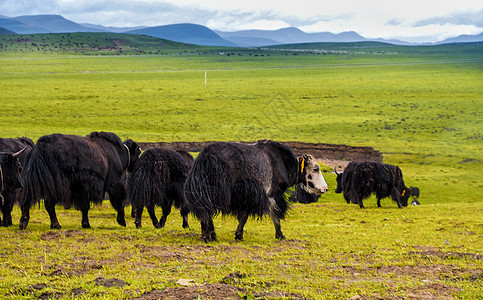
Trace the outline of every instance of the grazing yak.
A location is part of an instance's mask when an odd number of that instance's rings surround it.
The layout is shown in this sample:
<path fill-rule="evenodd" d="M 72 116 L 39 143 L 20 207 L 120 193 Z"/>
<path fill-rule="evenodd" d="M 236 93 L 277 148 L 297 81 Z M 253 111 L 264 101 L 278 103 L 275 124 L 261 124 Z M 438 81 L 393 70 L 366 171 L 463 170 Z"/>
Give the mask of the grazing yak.
<path fill-rule="evenodd" d="M 171 211 L 172 203 L 176 208 L 181 209 L 181 214 L 183 218 L 183 228 L 188 228 L 188 212 L 183 205 L 184 201 L 183 186 L 189 171 L 193 164 L 194 159 L 188 152 L 182 151 L 175 151 L 166 149 L 154 148 L 144 152 L 136 163 L 133 171 L 128 181 L 127 194 L 135 213 L 135 223 L 137 228 L 141 227 L 141 220 L 144 207 L 146 207 L 153 223 L 154 227 L 159 228 L 164 227 L 167 217 Z M 163 214 L 158 222 L 155 213 L 155 205 L 161 206 Z"/>
<path fill-rule="evenodd" d="M 311 192 L 319 194 L 327 192 L 327 186 L 318 165 L 312 157 L 307 155 L 297 158 L 289 147 L 270 140 L 261 140 L 254 144 L 247 144 L 224 142 L 219 142 L 208 145 L 200 152 L 186 180 L 184 189 L 186 204 L 190 212 L 200 220 L 203 238 L 205 242 L 211 242 L 217 240 L 212 218 L 218 213 L 235 215 L 239 222 L 235 235 L 235 240 L 243 240 L 243 228 L 249 216 L 260 217 L 269 213 L 275 227 L 275 239 L 284 239 L 279 220 L 284 218 L 289 206 L 284 193 L 288 187 L 301 183 L 307 186 Z"/>
<path fill-rule="evenodd" d="M 20 204 L 22 212 L 19 225 L 20 229 L 25 229 L 28 225 L 30 207 L 41 199 L 45 199 L 45 206 L 50 218 L 52 230 L 61 228 L 56 216 L 55 209 L 55 204 L 63 204 L 66 209 L 73 206 L 82 212 L 82 228 L 90 228 L 88 213 L 91 202 L 96 204 L 102 202 L 106 191 L 109 195 L 110 201 L 117 213 L 117 222 L 122 226 L 126 226 L 124 214 L 123 202 L 125 198 L 125 169 L 131 171 L 139 156 L 141 151 L 138 145 L 130 139 L 123 143 L 117 135 L 107 132 L 93 132 L 86 137 L 58 134 L 54 134 L 41 137 L 33 149 L 24 175 L 25 183 Z"/>
<path fill-rule="evenodd" d="M 3 180 L 4 180 L 2 196 L 1 203 L 1 209 L 3 216 L 3 218 L 0 223 L 3 226 L 7 227 L 12 225 L 11 212 L 15 203 L 19 201 L 19 197 L 21 193 L 21 186 L 19 185 L 19 181 L 13 178 L 4 178 L 9 173 L 14 174 L 18 171 L 13 169 L 5 174 Z M 21 175 L 30 155 L 30 152 L 34 145 L 33 141 L 27 137 L 15 138 L 17 139 L 7 138 L 0 138 L 0 152 L 9 153 L 15 153 L 13 157 L 18 157 L 19 166 L 15 165 Z M 5 180 L 13 179 L 13 184 L 5 184 Z"/>
<path fill-rule="evenodd" d="M 342 174 L 337 174 L 337 187 L 335 192 L 339 193 L 343 192 L 344 197 L 348 203 L 360 204 L 360 208 L 364 208 L 363 204 L 363 200 L 369 197 L 372 193 L 376 194 L 378 207 L 381 207 L 380 199 L 391 196 L 393 200 L 397 202 L 399 209 L 408 205 L 409 189 L 405 186 L 402 173 L 399 167 L 387 164 L 372 162 L 351 162 L 347 167 Z"/>

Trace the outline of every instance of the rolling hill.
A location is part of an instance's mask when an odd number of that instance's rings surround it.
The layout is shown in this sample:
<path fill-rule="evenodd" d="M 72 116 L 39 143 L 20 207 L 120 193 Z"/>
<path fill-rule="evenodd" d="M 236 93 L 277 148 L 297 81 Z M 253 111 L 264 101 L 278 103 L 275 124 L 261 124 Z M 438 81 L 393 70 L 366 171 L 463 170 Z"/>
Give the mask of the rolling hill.
<path fill-rule="evenodd" d="M 5 34 L 0 36 L 0 52 L 21 53 L 51 53 L 70 54 L 93 55 L 160 55 L 174 53 L 202 50 L 207 51 L 209 47 L 205 47 L 196 45 L 185 44 L 148 36 L 140 35 L 117 33 L 92 33 L 81 32 L 77 33 L 64 33 L 9 35 Z"/>
<path fill-rule="evenodd" d="M 15 20 L 34 28 L 40 28 L 45 31 L 40 33 L 57 33 L 80 32 L 101 32 L 104 30 L 95 29 L 86 27 L 79 24 L 66 19 L 59 15 L 34 15 L 32 16 L 19 16 L 12 19 Z"/>
<path fill-rule="evenodd" d="M 222 38 L 212 30 L 204 26 L 194 24 L 184 23 L 182 24 L 177 24 L 145 28 L 136 30 L 128 31 L 125 33 L 146 35 L 160 38 L 178 42 L 208 46 L 229 46 L 233 47 L 238 46 L 237 44 L 230 42 Z"/>
<path fill-rule="evenodd" d="M 16 34 L 16 33 L 10 30 L 6 29 L 2 27 L 0 27 L 0 34 Z"/>

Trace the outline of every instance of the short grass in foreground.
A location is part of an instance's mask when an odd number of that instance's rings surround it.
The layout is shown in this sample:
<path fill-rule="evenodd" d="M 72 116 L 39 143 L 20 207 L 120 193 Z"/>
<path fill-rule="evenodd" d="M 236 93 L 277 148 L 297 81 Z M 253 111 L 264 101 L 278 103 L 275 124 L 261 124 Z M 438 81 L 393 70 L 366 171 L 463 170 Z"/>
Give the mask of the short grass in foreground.
<path fill-rule="evenodd" d="M 244 289 L 242 294 L 250 298 L 263 294 L 267 298 L 345 299 L 357 295 L 387 299 L 435 297 L 450 299 L 475 299 L 482 294 L 483 258 L 483 223 L 473 216 L 483 213 L 479 204 L 452 203 L 412 206 L 399 210 L 391 200 L 384 200 L 382 209 L 376 207 L 374 198 L 367 200 L 367 209 L 361 210 L 357 205 L 346 205 L 341 196 L 329 192 L 316 203 L 307 205 L 295 204 L 281 227 L 288 240 L 275 241 L 272 222 L 266 218 L 260 220 L 250 219 L 246 226 L 245 242 L 234 242 L 234 232 L 237 223 L 234 217 L 216 217 L 215 224 L 219 241 L 211 244 L 201 242 L 199 222 L 190 216 L 191 230 L 181 229 L 181 218 L 177 210 L 173 210 L 164 229 L 155 230 L 145 216 L 144 228 L 134 228 L 134 219 L 128 218 L 128 228 L 119 227 L 115 221 L 114 210 L 106 203 L 90 210 L 92 229 L 86 231 L 80 227 L 80 215 L 78 211 L 57 209 L 63 230 L 50 230 L 48 216 L 43 207 L 33 209 L 31 221 L 26 232 L 13 228 L 0 228 L 2 239 L 0 271 L 0 295 L 19 299 L 52 296 L 68 299 L 75 295 L 80 298 L 129 298 L 138 296 L 150 291 L 176 287 L 178 279 L 190 279 L 201 285 L 220 283 L 230 274 L 240 275 L 225 283 Z M 14 208 L 14 221 L 20 216 L 19 208 Z"/>

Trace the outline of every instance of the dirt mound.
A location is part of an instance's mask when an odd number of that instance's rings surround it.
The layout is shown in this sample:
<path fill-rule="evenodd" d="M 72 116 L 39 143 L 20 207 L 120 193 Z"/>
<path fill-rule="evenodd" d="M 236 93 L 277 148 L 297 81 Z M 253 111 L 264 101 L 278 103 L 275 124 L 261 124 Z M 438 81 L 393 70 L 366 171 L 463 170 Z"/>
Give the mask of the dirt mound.
<path fill-rule="evenodd" d="M 344 145 L 331 144 L 313 143 L 289 142 L 282 142 L 291 148 L 297 156 L 304 153 L 308 153 L 332 167 L 338 164 L 339 161 L 369 161 L 382 162 L 382 155 L 379 151 L 375 150 L 371 147 L 356 147 Z M 184 150 L 190 152 L 199 152 L 207 145 L 214 142 L 174 142 L 170 143 L 166 142 L 156 142 L 154 143 L 139 143 L 140 147 L 145 150 L 155 147 L 176 150 Z M 254 142 L 242 142 L 248 144 Z"/>
<path fill-rule="evenodd" d="M 188 300 L 197 299 L 241 299 L 240 294 L 244 294 L 247 290 L 227 284 L 218 283 L 213 284 L 207 284 L 198 286 L 186 287 L 181 287 L 167 288 L 163 290 L 154 290 L 144 294 L 136 299 L 150 300 L 159 299 L 177 299 L 181 300 L 184 299 Z"/>

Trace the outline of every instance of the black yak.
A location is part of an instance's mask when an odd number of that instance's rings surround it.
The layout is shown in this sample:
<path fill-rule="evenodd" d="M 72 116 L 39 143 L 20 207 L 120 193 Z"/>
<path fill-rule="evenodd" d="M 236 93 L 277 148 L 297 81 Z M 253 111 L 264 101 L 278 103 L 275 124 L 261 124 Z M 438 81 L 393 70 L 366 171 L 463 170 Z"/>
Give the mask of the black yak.
<path fill-rule="evenodd" d="M 200 220 L 203 238 L 205 242 L 211 242 L 217 240 L 212 218 L 218 213 L 235 215 L 238 219 L 239 224 L 235 234 L 235 240 L 243 240 L 243 228 L 249 216 L 257 216 L 270 215 L 275 227 L 275 239 L 284 239 L 279 220 L 284 218 L 289 206 L 284 193 L 288 187 L 301 183 L 305 184 L 313 193 L 321 194 L 327 191 L 327 186 L 318 165 L 312 157 L 307 155 L 297 158 L 289 147 L 270 140 L 262 140 L 250 145 L 238 143 L 220 142 L 208 145 L 199 154 L 187 178 L 184 190 L 187 208 Z"/>
<path fill-rule="evenodd" d="M 410 197 L 413 197 L 413 199 L 411 203 L 413 205 L 419 205 L 420 203 L 418 199 L 420 194 L 420 191 L 418 187 L 414 187 L 412 186 L 409 188 L 410 192 Z"/>
<path fill-rule="evenodd" d="M 11 213 L 13 206 L 15 198 L 15 191 L 23 186 L 22 179 L 20 175 L 21 170 L 20 163 L 18 158 L 28 147 L 24 147 L 23 149 L 15 153 L 0 152 L 0 202 L 3 215 L 3 221 L 1 221 L 2 225 L 6 227 L 12 225 L 11 217 Z"/>
<path fill-rule="evenodd" d="M 27 137 L 15 138 L 17 139 L 7 138 L 0 138 L 0 152 L 11 153 L 18 153 L 14 156 L 18 157 L 19 166 L 15 166 L 21 174 L 27 162 L 30 155 L 30 152 L 34 145 L 33 141 Z M 12 221 L 11 214 L 14 204 L 19 201 L 19 197 L 21 192 L 21 186 L 17 185 L 19 181 L 15 180 L 15 184 L 3 184 L 4 189 L 2 193 L 3 198 L 1 200 L 1 210 L 4 218 L 0 221 L 1 225 L 7 227 L 12 225 Z M 13 171 L 8 172 L 12 172 L 17 173 L 17 170 Z"/>
<path fill-rule="evenodd" d="M 141 221 L 143 208 L 146 207 L 151 218 L 154 227 L 159 228 L 164 227 L 167 217 L 171 211 L 172 203 L 176 208 L 181 209 L 181 214 L 183 218 L 183 228 L 188 228 L 188 213 L 186 209 L 182 204 L 184 203 L 183 186 L 189 171 L 193 164 L 194 159 L 188 152 L 182 151 L 176 151 L 157 148 L 153 148 L 144 152 L 136 163 L 133 171 L 128 181 L 127 194 L 135 213 L 135 223 L 137 228 L 141 227 Z M 161 206 L 163 214 L 158 222 L 155 213 L 155 205 Z"/>
<path fill-rule="evenodd" d="M 24 175 L 25 183 L 21 199 L 21 205 L 22 214 L 19 225 L 20 229 L 25 229 L 28 225 L 30 207 L 41 199 L 45 198 L 45 206 L 50 218 L 52 230 L 61 228 L 56 216 L 55 209 L 55 204 L 63 204 L 66 209 L 73 206 L 82 212 L 82 228 L 90 228 L 88 213 L 91 202 L 96 204 L 102 202 L 107 191 L 111 204 L 117 212 L 117 223 L 126 227 L 123 203 L 125 196 L 125 169 L 131 171 L 139 156 L 141 151 L 138 145 L 130 139 L 123 143 L 117 135 L 107 132 L 93 132 L 86 137 L 58 134 L 54 134 L 41 137 L 33 149 Z"/>
<path fill-rule="evenodd" d="M 381 208 L 380 199 L 391 196 L 393 200 L 397 202 L 399 209 L 408 205 L 409 191 L 404 182 L 402 173 L 399 167 L 387 164 L 374 162 L 351 162 L 347 167 L 342 174 L 337 174 L 337 184 L 336 193 L 343 193 L 345 200 L 349 203 L 359 204 L 360 208 L 364 208 L 363 200 L 369 197 L 372 193 L 376 194 L 377 202 L 377 206 Z"/>
<path fill-rule="evenodd" d="M 317 202 L 320 196 L 319 194 L 315 193 L 315 194 L 310 192 L 307 187 L 303 184 L 296 184 L 295 189 L 291 195 L 289 199 L 290 201 L 295 202 L 303 203 L 305 204 Z"/>

